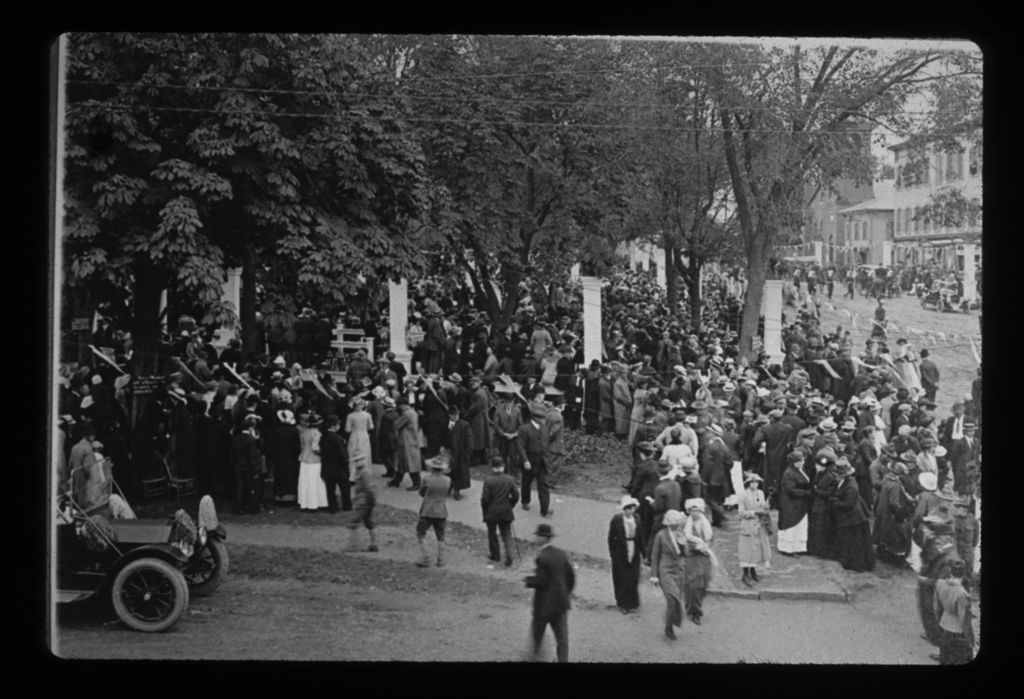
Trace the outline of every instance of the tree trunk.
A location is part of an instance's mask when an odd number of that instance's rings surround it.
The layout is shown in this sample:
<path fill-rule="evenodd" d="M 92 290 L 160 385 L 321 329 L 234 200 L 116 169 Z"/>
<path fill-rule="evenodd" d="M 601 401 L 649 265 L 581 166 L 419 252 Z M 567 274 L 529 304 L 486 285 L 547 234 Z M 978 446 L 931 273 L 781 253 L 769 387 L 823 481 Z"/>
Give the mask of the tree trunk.
<path fill-rule="evenodd" d="M 675 247 L 669 241 L 667 235 L 663 237 L 663 246 L 665 253 L 665 266 L 666 292 L 667 304 L 671 314 L 673 314 L 679 300 L 678 279 L 678 275 L 675 266 Z"/>
<path fill-rule="evenodd" d="M 740 357 L 746 357 L 751 361 L 756 358 L 753 348 L 753 338 L 757 335 L 768 264 L 767 247 L 765 241 L 769 236 L 767 231 L 761 230 L 760 224 L 749 249 L 746 268 L 746 274 L 748 282 L 745 295 L 739 344 Z"/>
<path fill-rule="evenodd" d="M 164 285 L 164 275 L 159 274 L 150 265 L 138 264 L 135 269 L 134 308 L 133 313 L 134 321 L 132 329 L 133 349 L 133 375 L 138 376 L 146 376 L 160 373 L 163 367 L 159 356 L 161 331 L 160 312 L 160 300 Z"/>
<path fill-rule="evenodd" d="M 243 253 L 240 296 L 238 313 L 242 339 L 242 350 L 245 357 L 250 352 L 256 351 L 262 353 L 265 349 L 256 346 L 258 337 L 256 315 L 257 308 L 256 289 L 256 269 L 257 265 L 255 249 L 254 245 L 250 241 L 245 247 Z"/>
<path fill-rule="evenodd" d="M 691 255 L 690 260 L 691 269 L 686 278 L 691 324 L 691 331 L 694 333 L 699 333 L 701 328 L 701 314 L 702 300 L 700 280 L 701 278 L 700 272 L 702 265 L 695 257 Z"/>

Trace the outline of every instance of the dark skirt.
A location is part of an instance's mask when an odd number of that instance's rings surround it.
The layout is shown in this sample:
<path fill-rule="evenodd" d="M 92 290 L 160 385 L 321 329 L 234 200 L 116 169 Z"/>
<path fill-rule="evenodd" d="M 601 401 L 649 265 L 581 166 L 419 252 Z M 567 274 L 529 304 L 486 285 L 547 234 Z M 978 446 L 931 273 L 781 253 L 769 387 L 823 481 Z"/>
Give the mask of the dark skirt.
<path fill-rule="evenodd" d="M 966 634 L 953 632 L 943 629 L 940 645 L 940 665 L 957 665 L 970 663 L 973 657 L 973 650 L 972 645 Z"/>
<path fill-rule="evenodd" d="M 712 562 L 708 555 L 693 553 L 686 560 L 686 567 L 684 579 L 684 594 L 686 611 L 689 616 L 702 617 L 702 603 L 712 576 Z"/>
<path fill-rule="evenodd" d="M 939 624 L 934 612 L 934 581 L 927 579 L 919 579 L 917 591 L 918 610 L 926 636 L 933 645 L 940 646 L 942 640 L 943 630 Z"/>
<path fill-rule="evenodd" d="M 893 516 L 876 517 L 874 522 L 873 539 L 874 543 L 879 546 L 879 551 L 885 553 L 893 558 L 899 558 L 906 557 L 910 550 L 911 544 L 909 521 L 898 522 Z"/>
<path fill-rule="evenodd" d="M 612 579 L 616 605 L 622 609 L 631 610 L 639 608 L 640 602 L 638 591 L 641 559 L 638 549 L 634 549 L 633 561 L 627 561 L 624 556 L 616 556 L 612 558 Z"/>
<path fill-rule="evenodd" d="M 807 554 L 831 560 L 835 558 L 835 529 L 830 512 L 810 512 L 808 516 L 808 531 Z"/>
<path fill-rule="evenodd" d="M 835 544 L 837 559 L 844 569 L 859 572 L 872 571 L 875 566 L 875 556 L 867 521 L 857 525 L 837 528 Z"/>

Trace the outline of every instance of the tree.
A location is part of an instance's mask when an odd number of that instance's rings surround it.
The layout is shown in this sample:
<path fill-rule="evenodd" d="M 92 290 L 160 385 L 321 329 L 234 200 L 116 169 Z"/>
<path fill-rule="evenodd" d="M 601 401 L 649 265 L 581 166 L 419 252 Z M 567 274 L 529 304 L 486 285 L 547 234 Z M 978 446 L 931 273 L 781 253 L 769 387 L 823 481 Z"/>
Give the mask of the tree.
<path fill-rule="evenodd" d="M 753 46 L 716 46 L 707 48 L 712 59 L 718 116 L 724 139 L 724 152 L 733 189 L 746 257 L 748 281 L 739 348 L 744 357 L 752 354 L 770 251 L 780 232 L 800 225 L 806 183 L 814 184 L 813 191 L 841 174 L 868 182 L 875 165 L 866 144 L 870 125 L 899 123 L 909 96 L 937 77 L 929 72 L 944 56 L 938 52 L 903 50 L 887 53 L 858 47 L 820 46 L 805 51 L 798 44 L 788 48 L 765 48 Z"/>
<path fill-rule="evenodd" d="M 341 37 L 272 35 L 138 34 L 73 34 L 69 41 L 66 244 L 67 284 L 71 289 L 120 286 L 132 289 L 136 373 L 158 372 L 159 300 L 163 288 L 181 291 L 216 312 L 226 266 L 243 266 L 242 323 L 246 348 L 253 348 L 257 283 L 264 289 L 263 310 L 289 312 L 302 301 L 340 302 L 359 287 L 359 275 L 397 278 L 418 267 L 416 222 L 428 206 L 422 153 L 405 128 L 399 102 L 363 103 L 363 91 L 387 93 L 394 81 L 375 68 L 359 41 Z"/>
<path fill-rule="evenodd" d="M 470 277 L 478 302 L 487 312 L 496 331 L 508 325 L 517 306 L 520 286 L 531 273 L 564 277 L 574 261 L 606 266 L 622 229 L 626 198 L 623 193 L 628 174 L 616 167 L 616 157 L 623 149 L 600 123 L 604 112 L 590 104 L 602 87 L 611 56 L 607 43 L 527 38 L 457 37 L 425 37 L 403 57 L 402 86 L 416 110 L 420 135 L 434 182 L 439 186 L 430 224 L 440 233 L 442 246 L 456 258 Z"/>

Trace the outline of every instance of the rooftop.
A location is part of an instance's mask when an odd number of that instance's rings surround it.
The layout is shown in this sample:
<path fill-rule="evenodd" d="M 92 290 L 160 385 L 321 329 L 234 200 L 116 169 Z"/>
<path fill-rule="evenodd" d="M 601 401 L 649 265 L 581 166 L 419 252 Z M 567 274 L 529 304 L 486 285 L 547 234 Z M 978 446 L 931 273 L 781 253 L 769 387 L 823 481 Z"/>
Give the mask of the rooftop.
<path fill-rule="evenodd" d="M 840 209 L 838 213 L 851 213 L 859 211 L 880 210 L 894 210 L 894 180 L 877 180 L 873 186 L 874 198 L 862 202 L 846 208 Z"/>

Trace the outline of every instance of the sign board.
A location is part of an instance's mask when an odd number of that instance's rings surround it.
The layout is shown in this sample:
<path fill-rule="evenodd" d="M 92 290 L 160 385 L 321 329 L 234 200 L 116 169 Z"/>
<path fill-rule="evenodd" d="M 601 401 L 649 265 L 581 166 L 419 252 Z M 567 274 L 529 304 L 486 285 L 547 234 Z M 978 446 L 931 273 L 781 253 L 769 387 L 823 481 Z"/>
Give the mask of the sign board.
<path fill-rule="evenodd" d="M 134 396 L 147 395 L 154 393 L 158 387 L 164 383 L 165 377 L 159 375 L 157 376 L 149 376 L 133 377 L 130 385 Z"/>
<path fill-rule="evenodd" d="M 86 331 L 90 330 L 91 322 L 90 318 L 86 317 L 77 317 L 71 319 L 71 331 Z"/>

